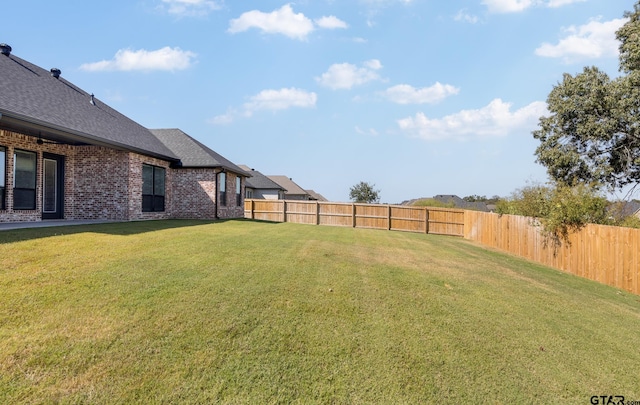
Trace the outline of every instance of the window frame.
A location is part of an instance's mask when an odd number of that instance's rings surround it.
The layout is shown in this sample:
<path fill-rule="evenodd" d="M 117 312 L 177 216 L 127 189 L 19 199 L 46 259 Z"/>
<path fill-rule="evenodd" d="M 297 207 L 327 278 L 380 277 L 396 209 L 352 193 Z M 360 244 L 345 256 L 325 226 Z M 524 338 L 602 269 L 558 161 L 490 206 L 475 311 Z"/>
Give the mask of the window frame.
<path fill-rule="evenodd" d="M 166 168 L 159 166 L 143 163 L 142 168 L 142 212 L 165 212 L 166 188 Z M 150 170 L 151 176 L 150 183 L 146 183 L 147 176 L 145 176 L 145 170 Z"/>
<path fill-rule="evenodd" d="M 237 206 L 241 206 L 242 202 L 241 185 L 242 184 L 240 175 L 239 177 L 238 175 L 236 178 L 236 204 Z"/>
<path fill-rule="evenodd" d="M 7 152 L 7 148 L 3 146 L 0 146 L 0 210 L 6 210 L 6 194 L 7 172 L 7 160 L 6 156 Z"/>
<path fill-rule="evenodd" d="M 13 172 L 13 210 L 37 210 L 37 184 L 38 162 L 38 154 L 37 152 L 18 149 L 14 149 Z M 33 156 L 33 171 L 31 181 L 34 187 L 16 187 L 23 179 L 18 174 L 18 154 L 28 154 Z M 22 198 L 22 194 L 29 195 L 30 204 L 26 205 L 16 206 L 16 201 Z M 15 197 L 20 194 L 19 198 Z"/>
<path fill-rule="evenodd" d="M 219 194 L 220 202 L 221 207 L 222 206 L 227 206 L 227 202 L 226 181 L 226 172 L 222 171 L 218 173 Z"/>

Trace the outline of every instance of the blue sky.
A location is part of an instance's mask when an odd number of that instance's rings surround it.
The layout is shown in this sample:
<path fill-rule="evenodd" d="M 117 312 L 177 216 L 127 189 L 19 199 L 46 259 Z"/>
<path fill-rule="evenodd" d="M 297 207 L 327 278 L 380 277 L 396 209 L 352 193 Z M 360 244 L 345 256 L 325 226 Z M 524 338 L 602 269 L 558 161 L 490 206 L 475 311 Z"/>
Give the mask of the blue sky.
<path fill-rule="evenodd" d="M 614 77 L 618 74 L 618 44 L 614 32 L 624 23 L 623 14 L 634 7 L 632 0 L 303 0 L 289 3 L 281 1 L 179 0 L 44 1 L 28 0 L 3 3 L 0 41 L 12 46 L 13 54 L 47 69 L 60 67 L 62 76 L 148 128 L 180 128 L 237 164 L 245 164 L 267 175 L 287 175 L 304 189 L 313 189 L 333 201 L 348 201 L 349 188 L 360 181 L 374 183 L 385 204 L 440 194 L 504 196 L 532 182 L 546 182 L 546 170 L 534 161 L 537 143 L 530 134 L 545 111 L 545 98 L 565 73 L 577 74 L 586 66 L 596 65 Z"/>

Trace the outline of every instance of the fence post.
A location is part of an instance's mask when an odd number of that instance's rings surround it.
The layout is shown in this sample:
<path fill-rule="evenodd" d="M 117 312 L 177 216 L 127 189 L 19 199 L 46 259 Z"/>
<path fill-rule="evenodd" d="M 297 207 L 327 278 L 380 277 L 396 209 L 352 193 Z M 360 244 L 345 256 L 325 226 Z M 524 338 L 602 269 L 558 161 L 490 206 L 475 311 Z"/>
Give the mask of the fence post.
<path fill-rule="evenodd" d="M 425 207 L 424 209 L 425 213 L 425 233 L 428 234 L 429 232 L 429 212 L 428 208 Z"/>
<path fill-rule="evenodd" d="M 255 219 L 255 200 L 252 199 L 250 202 L 251 212 L 251 219 Z"/>
<path fill-rule="evenodd" d="M 286 200 L 283 200 L 282 214 L 282 218 L 283 218 L 282 222 L 286 222 Z"/>
<path fill-rule="evenodd" d="M 356 205 L 354 202 L 352 205 L 352 227 L 356 228 Z"/>
<path fill-rule="evenodd" d="M 319 201 L 316 201 L 316 225 L 320 225 L 320 205 Z"/>
<path fill-rule="evenodd" d="M 388 205 L 388 214 L 387 212 L 388 220 L 388 230 L 391 230 L 392 226 L 392 209 L 391 205 Z"/>

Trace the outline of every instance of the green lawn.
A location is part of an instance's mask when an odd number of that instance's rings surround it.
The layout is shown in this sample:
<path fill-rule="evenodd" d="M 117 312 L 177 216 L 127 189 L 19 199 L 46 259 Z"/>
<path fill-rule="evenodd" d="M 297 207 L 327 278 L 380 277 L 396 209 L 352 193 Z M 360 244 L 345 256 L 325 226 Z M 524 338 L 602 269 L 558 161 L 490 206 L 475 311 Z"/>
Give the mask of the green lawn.
<path fill-rule="evenodd" d="M 640 399 L 640 297 L 502 254 L 487 251 L 460 238 L 386 231 L 243 221 L 161 221 L 7 231 L 0 232 L 0 403 L 14 403 L 254 403 L 390 403 L 394 404 L 483 402 L 496 403 L 589 403 L 593 395 L 624 395 L 627 401 Z"/>

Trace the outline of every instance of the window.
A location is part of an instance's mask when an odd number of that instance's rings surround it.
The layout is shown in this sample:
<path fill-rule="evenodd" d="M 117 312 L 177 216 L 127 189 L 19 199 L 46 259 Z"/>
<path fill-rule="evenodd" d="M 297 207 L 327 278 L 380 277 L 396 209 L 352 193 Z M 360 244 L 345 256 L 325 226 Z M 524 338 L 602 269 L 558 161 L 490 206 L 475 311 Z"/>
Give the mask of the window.
<path fill-rule="evenodd" d="M 226 173 L 224 172 L 220 172 L 219 175 L 220 200 L 220 204 L 221 206 L 225 206 L 227 205 L 226 192 Z"/>
<path fill-rule="evenodd" d="M 249 199 L 253 198 L 253 190 L 249 188 L 246 188 L 246 193 L 245 197 Z"/>
<path fill-rule="evenodd" d="M 143 164 L 142 173 L 142 212 L 160 212 L 165 210 L 165 168 Z"/>
<path fill-rule="evenodd" d="M 236 177 L 236 204 L 237 206 L 241 206 L 242 201 L 241 194 L 241 179 L 238 175 L 238 177 Z"/>
<path fill-rule="evenodd" d="M 32 210 L 36 209 L 36 166 L 37 156 L 35 152 L 22 151 L 16 150 L 14 154 L 14 179 L 13 208 L 16 210 Z"/>
<path fill-rule="evenodd" d="M 0 209 L 6 209 L 5 202 L 5 198 L 6 192 L 5 194 L 6 170 L 6 149 L 0 146 Z"/>

